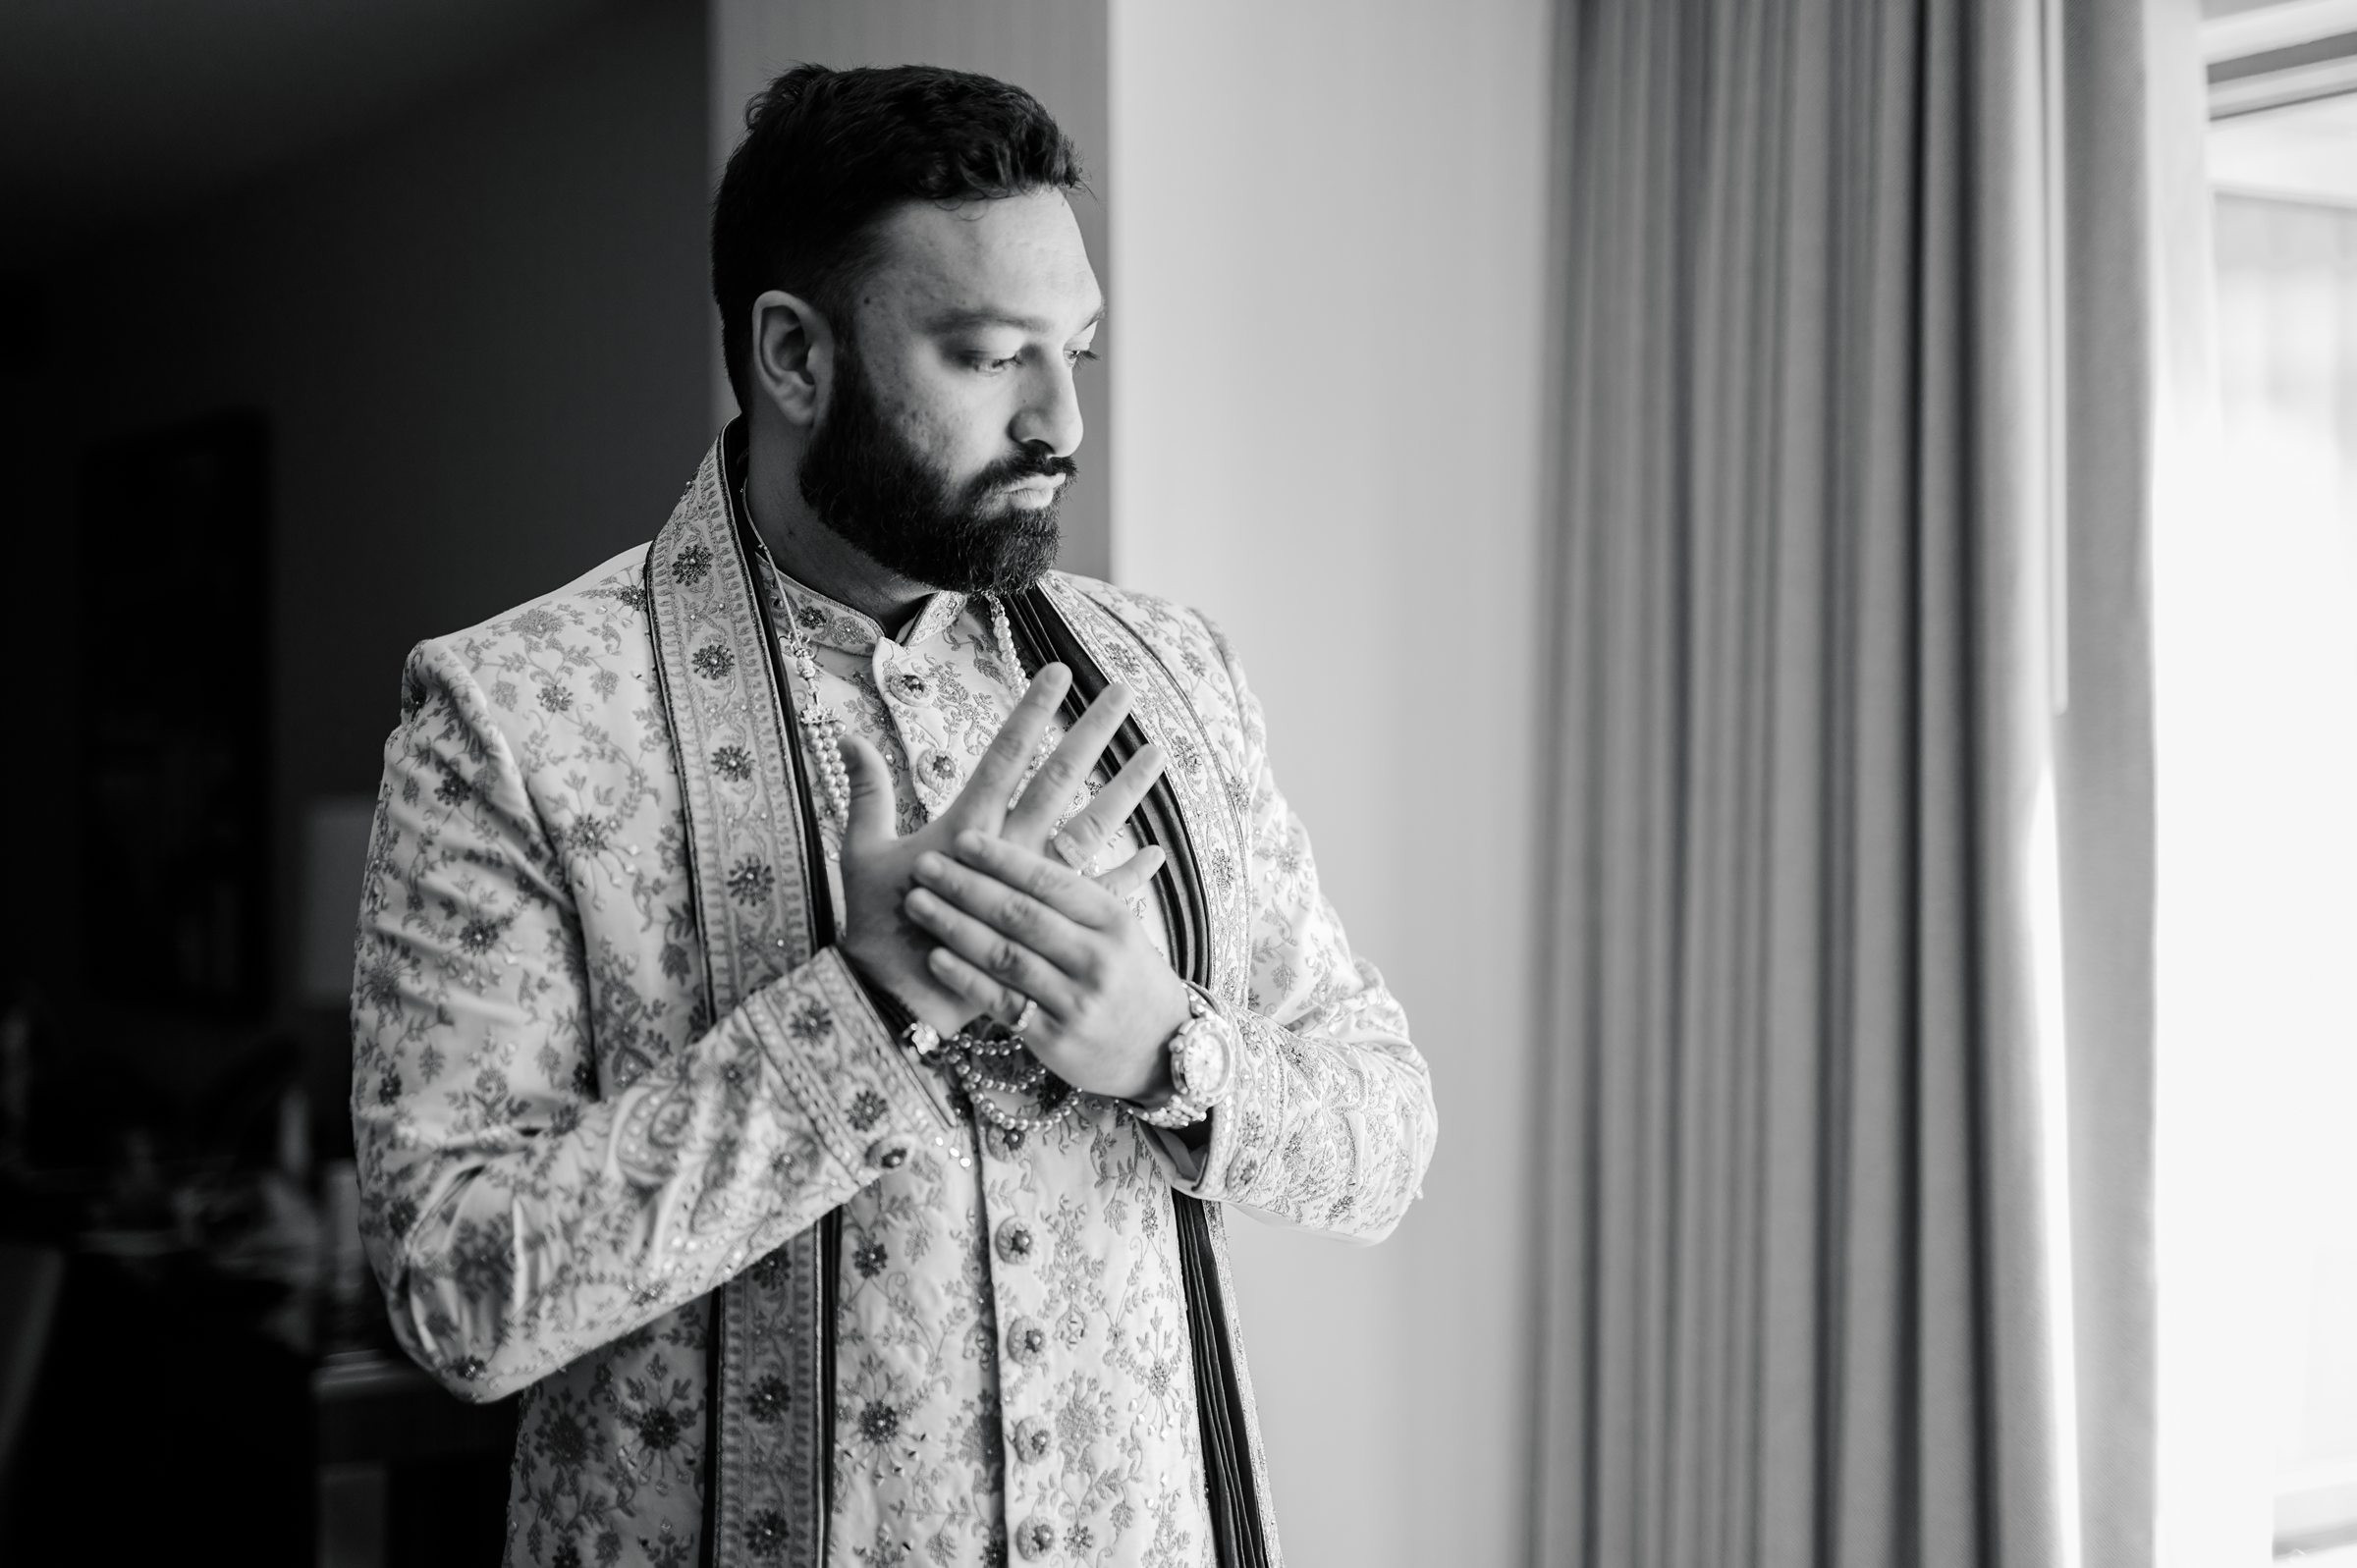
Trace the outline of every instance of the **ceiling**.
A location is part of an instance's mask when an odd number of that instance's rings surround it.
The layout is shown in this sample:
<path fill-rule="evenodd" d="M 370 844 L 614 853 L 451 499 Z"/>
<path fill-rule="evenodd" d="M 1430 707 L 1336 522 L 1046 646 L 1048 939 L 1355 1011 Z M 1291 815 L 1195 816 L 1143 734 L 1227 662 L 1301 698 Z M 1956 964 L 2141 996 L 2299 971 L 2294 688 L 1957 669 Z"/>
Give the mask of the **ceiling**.
<path fill-rule="evenodd" d="M 112 227 L 191 203 L 393 116 L 406 106 L 540 46 L 617 0 L 8 0 L 0 6 L 0 266 L 19 270 L 58 258 Z"/>

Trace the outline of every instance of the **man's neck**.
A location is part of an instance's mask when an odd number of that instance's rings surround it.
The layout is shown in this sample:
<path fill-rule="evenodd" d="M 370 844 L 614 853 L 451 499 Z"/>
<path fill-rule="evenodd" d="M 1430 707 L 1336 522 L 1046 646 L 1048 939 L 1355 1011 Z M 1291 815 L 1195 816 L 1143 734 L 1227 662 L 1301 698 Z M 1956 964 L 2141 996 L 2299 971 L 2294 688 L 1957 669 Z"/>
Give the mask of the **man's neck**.
<path fill-rule="evenodd" d="M 754 525 L 780 569 L 806 587 L 871 617 L 889 636 L 896 637 L 935 590 L 882 567 L 814 515 L 794 480 L 793 464 L 756 439 L 748 451 L 745 498 Z"/>

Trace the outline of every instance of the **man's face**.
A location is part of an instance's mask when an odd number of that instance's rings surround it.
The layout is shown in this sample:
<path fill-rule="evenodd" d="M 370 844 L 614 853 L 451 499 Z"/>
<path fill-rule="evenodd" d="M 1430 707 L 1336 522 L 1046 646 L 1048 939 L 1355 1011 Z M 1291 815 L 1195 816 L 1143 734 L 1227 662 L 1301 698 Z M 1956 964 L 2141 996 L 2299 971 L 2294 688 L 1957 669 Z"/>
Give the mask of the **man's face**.
<path fill-rule="evenodd" d="M 1069 209 L 1061 192 L 1040 192 L 948 208 L 913 202 L 884 219 L 877 237 L 878 263 L 857 281 L 825 405 L 799 468 L 800 493 L 821 520 L 881 565 L 917 582 L 963 592 L 1012 591 L 1026 586 L 1053 563 L 1058 540 L 1057 510 L 1083 433 L 1072 377 L 1095 336 L 1103 300 Z"/>

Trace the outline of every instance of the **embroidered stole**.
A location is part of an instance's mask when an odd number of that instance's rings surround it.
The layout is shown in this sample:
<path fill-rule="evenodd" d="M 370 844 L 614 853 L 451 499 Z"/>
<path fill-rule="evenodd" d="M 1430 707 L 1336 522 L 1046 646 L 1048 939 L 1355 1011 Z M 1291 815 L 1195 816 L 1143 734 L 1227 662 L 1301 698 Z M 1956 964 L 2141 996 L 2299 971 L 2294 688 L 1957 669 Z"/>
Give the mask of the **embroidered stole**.
<path fill-rule="evenodd" d="M 733 499 L 742 445 L 731 427 L 646 556 L 645 583 L 658 682 L 680 775 L 691 892 L 705 967 L 703 1029 L 834 940 L 832 911 L 805 756 L 777 635 L 755 565 L 766 550 Z M 702 1558 L 708 1565 L 752 1559 L 821 1565 L 831 1511 L 838 1211 L 714 1292 L 709 1336 Z M 1132 687 L 1136 704 L 1110 749 L 1117 766 L 1156 732 L 1186 736 L 1192 766 L 1169 768 L 1137 814 L 1142 838 L 1165 848 L 1170 870 L 1156 883 L 1178 968 L 1232 1006 L 1243 1006 L 1249 974 L 1242 820 L 1235 792 L 1222 787 L 1184 689 L 1129 625 L 1067 581 L 1052 578 L 1009 602 L 1010 619 L 1033 662 L 1062 661 L 1074 672 L 1067 712 L 1073 716 L 1107 684 L 1106 665 Z M 1213 1527 L 1221 1568 L 1268 1568 L 1270 1553 L 1245 1383 L 1227 1320 L 1231 1288 L 1212 1206 L 1173 1193 Z"/>

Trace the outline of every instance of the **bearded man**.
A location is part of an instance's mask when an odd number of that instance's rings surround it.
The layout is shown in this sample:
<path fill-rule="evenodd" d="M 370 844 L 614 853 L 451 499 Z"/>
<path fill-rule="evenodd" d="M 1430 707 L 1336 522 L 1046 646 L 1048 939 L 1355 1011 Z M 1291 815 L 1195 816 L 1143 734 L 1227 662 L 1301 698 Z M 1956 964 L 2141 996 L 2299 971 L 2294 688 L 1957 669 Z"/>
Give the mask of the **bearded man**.
<path fill-rule="evenodd" d="M 1375 969 L 1352 954 L 1268 765 L 1262 719 L 1229 645 L 1194 612 L 1049 568 L 1082 432 L 1073 390 L 1104 303 L 1065 194 L 1081 184 L 1074 150 L 1033 98 L 997 81 L 927 68 L 842 72 L 800 66 L 756 98 L 715 202 L 712 280 L 740 408 L 653 542 L 484 626 L 420 643 L 409 660 L 372 839 L 356 959 L 355 1106 L 367 1247 L 408 1352 L 465 1399 L 521 1397 L 506 1560 L 533 1564 L 1155 1564 L 1259 1568 L 1279 1555 L 1223 1239 L 1226 1207 L 1334 1236 L 1380 1239 L 1414 1198 L 1436 1135 L 1426 1069 Z"/>

